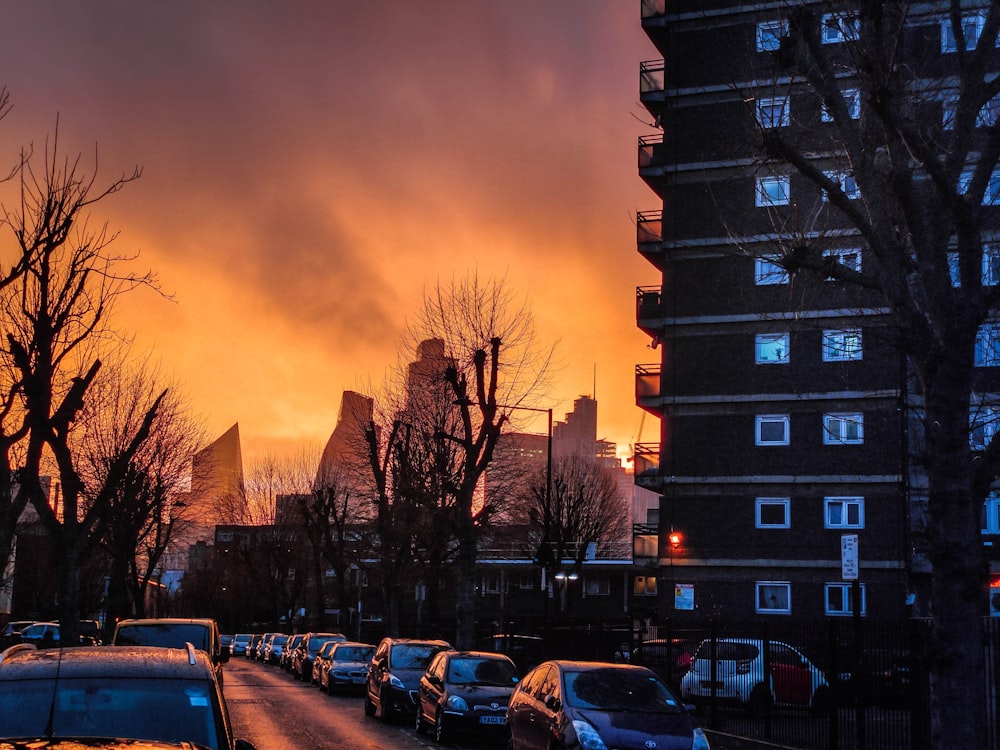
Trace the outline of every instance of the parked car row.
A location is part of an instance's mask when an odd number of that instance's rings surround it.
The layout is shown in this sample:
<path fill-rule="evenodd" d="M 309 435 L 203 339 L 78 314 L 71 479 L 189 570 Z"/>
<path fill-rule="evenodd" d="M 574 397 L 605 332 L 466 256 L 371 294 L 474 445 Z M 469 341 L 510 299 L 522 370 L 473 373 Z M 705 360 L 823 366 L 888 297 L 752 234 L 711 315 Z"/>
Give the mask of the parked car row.
<path fill-rule="evenodd" d="M 561 737 L 559 747 L 603 749 L 613 747 L 685 747 L 694 750 L 709 750 L 708 741 L 692 715 L 694 706 L 685 706 L 670 687 L 649 668 L 628 664 L 552 660 L 540 662 L 525 654 L 524 643 L 518 653 L 533 663 L 522 669 L 506 654 L 490 650 L 456 650 L 445 640 L 385 638 L 376 645 L 352 642 L 335 633 L 312 633 L 296 635 L 266 634 L 259 640 L 258 653 L 265 654 L 268 643 L 284 637 L 284 647 L 277 661 L 247 652 L 248 658 L 279 665 L 299 680 L 310 682 L 326 692 L 355 692 L 361 696 L 364 715 L 388 722 L 411 721 L 418 734 L 431 731 L 438 744 L 454 738 L 506 740 L 510 750 L 524 750 L 551 747 L 551 738 Z M 528 639 L 527 648 L 534 652 L 537 642 Z"/>

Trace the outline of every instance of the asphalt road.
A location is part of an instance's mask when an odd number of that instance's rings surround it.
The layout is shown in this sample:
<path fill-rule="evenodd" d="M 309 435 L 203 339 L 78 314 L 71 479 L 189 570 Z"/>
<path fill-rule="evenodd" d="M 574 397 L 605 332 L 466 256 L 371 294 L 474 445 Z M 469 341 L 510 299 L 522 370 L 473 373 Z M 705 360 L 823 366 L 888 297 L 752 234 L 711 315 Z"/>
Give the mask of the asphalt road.
<path fill-rule="evenodd" d="M 226 664 L 224 692 L 237 738 L 249 740 L 259 750 L 409 750 L 438 747 L 431 737 L 417 735 L 411 723 L 389 724 L 364 716 L 361 695 L 328 695 L 315 687 L 298 681 L 277 667 L 249 661 L 238 655 Z M 452 748 L 487 748 L 482 742 L 453 743 Z M 490 747 L 500 750 L 504 744 L 498 743 Z"/>

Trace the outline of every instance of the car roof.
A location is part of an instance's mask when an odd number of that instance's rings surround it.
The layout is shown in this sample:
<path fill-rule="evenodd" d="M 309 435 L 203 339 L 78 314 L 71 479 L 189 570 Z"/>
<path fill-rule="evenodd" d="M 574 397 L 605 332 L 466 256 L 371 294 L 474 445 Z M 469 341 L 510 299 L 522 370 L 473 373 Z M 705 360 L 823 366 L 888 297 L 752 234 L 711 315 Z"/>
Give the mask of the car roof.
<path fill-rule="evenodd" d="M 87 648 L 33 650 L 15 647 L 0 655 L 0 680 L 41 679 L 57 676 L 64 679 L 101 677 L 130 678 L 214 679 L 213 665 L 207 655 L 199 650 L 140 646 L 102 646 Z"/>
<path fill-rule="evenodd" d="M 120 620 L 117 624 L 118 626 L 129 625 L 144 625 L 167 624 L 203 624 L 216 626 L 215 620 L 208 618 L 132 618 Z"/>
<path fill-rule="evenodd" d="M 639 665 L 631 664 L 591 661 L 565 660 L 560 659 L 558 660 L 549 660 L 539 665 L 540 668 L 547 665 L 551 665 L 563 670 L 581 670 L 583 671 L 601 669 L 609 669 L 627 671 L 639 671 L 653 673 L 647 667 Z"/>

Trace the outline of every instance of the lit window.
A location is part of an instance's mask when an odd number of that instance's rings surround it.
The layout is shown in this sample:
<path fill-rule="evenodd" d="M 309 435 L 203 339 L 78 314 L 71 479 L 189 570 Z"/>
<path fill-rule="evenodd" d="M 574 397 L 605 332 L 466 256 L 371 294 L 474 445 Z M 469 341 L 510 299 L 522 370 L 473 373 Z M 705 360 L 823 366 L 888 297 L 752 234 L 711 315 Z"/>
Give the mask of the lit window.
<path fill-rule="evenodd" d="M 978 114 L 976 123 L 978 127 L 991 127 L 997 124 L 1000 119 L 1000 95 L 996 95 L 985 103 Z"/>
<path fill-rule="evenodd" d="M 948 252 L 947 257 L 949 270 L 949 274 L 952 287 L 957 288 L 961 287 L 960 260 L 958 252 Z"/>
<path fill-rule="evenodd" d="M 823 414 L 823 443 L 829 445 L 852 444 L 863 444 L 863 413 L 844 413 L 842 414 Z"/>
<path fill-rule="evenodd" d="M 1000 427 L 1000 408 L 984 405 L 980 405 L 974 409 L 970 415 L 969 442 L 972 450 L 984 450 L 992 440 Z"/>
<path fill-rule="evenodd" d="M 791 586 L 789 582 L 756 581 L 756 612 L 762 614 L 791 614 Z"/>
<path fill-rule="evenodd" d="M 1000 170 L 994 170 L 991 174 L 983 194 L 982 205 L 995 205 L 1000 204 Z M 974 171 L 971 167 L 962 171 L 959 178 L 957 189 L 959 194 L 965 195 L 970 189 Z"/>
<path fill-rule="evenodd" d="M 789 444 L 789 415 L 757 415 L 756 420 L 756 444 L 762 446 L 781 446 Z"/>
<path fill-rule="evenodd" d="M 789 276 L 788 271 L 779 264 L 773 260 L 765 257 L 755 257 L 755 284 L 760 285 L 764 285 L 785 284 L 789 283 Z"/>
<path fill-rule="evenodd" d="M 853 615 L 853 604 L 852 583 L 837 582 L 835 583 L 826 583 L 825 588 L 826 614 L 836 616 Z M 861 601 L 861 614 L 866 615 L 866 597 L 865 584 L 861 583 L 860 587 Z"/>
<path fill-rule="evenodd" d="M 985 286 L 995 286 L 1000 284 L 1000 243 L 991 242 L 983 244 L 982 269 L 982 284 Z"/>
<path fill-rule="evenodd" d="M 826 497 L 824 501 L 825 528 L 832 529 L 864 529 L 864 499 L 860 497 Z"/>
<path fill-rule="evenodd" d="M 790 498 L 756 498 L 755 524 L 757 528 L 764 528 L 785 529 L 790 528 Z"/>
<path fill-rule="evenodd" d="M 822 334 L 822 360 L 826 362 L 853 361 L 858 361 L 862 359 L 862 333 L 860 328 L 851 328 L 853 329 L 824 330 Z"/>
<path fill-rule="evenodd" d="M 761 207 L 784 205 L 789 204 L 790 184 L 790 179 L 788 175 L 763 175 L 757 177 L 756 184 L 755 198 L 756 206 Z"/>
<path fill-rule="evenodd" d="M 830 250 L 824 251 L 824 257 L 832 259 L 838 264 L 843 266 L 856 273 L 860 273 L 862 269 L 862 259 L 861 250 L 854 248 L 842 248 L 840 249 Z"/>
<path fill-rule="evenodd" d="M 758 52 L 768 52 L 780 50 L 782 39 L 788 35 L 788 26 L 787 21 L 783 20 L 758 23 L 756 30 L 756 47 Z"/>
<path fill-rule="evenodd" d="M 784 364 L 789 362 L 789 333 L 760 334 L 756 335 L 755 350 L 755 363 L 760 364 Z"/>
<path fill-rule="evenodd" d="M 823 16 L 822 21 L 821 37 L 824 44 L 832 44 L 847 41 L 857 41 L 859 37 L 859 20 L 856 15 L 843 13 L 830 13 Z"/>
<path fill-rule="evenodd" d="M 965 15 L 961 20 L 961 30 L 965 40 L 965 50 L 973 50 L 977 44 L 985 23 L 985 17 L 980 14 Z M 941 20 L 941 53 L 949 53 L 958 51 L 958 44 L 951 19 L 947 18 Z"/>
<path fill-rule="evenodd" d="M 853 200 L 857 199 L 861 197 L 861 192 L 853 173 L 841 171 L 825 172 L 827 177 L 837 184 L 840 189 L 848 199 Z M 823 191 L 823 201 L 828 200 L 827 191 Z"/>
<path fill-rule="evenodd" d="M 1000 535 L 1000 495 L 994 491 L 986 499 L 983 504 L 981 529 L 983 535 Z"/>
<path fill-rule="evenodd" d="M 975 357 L 974 362 L 975 366 L 990 367 L 1000 365 L 1000 324 L 994 323 L 988 323 L 979 326 L 975 343 Z"/>
<path fill-rule="evenodd" d="M 763 128 L 788 127 L 790 120 L 788 97 L 774 97 L 772 98 L 761 98 L 757 99 L 757 116 L 758 124 Z"/>
<path fill-rule="evenodd" d="M 860 107 L 861 103 L 860 92 L 858 89 L 847 89 L 842 92 L 849 115 L 853 119 L 858 119 L 860 116 Z M 834 119 L 832 114 L 827 108 L 825 103 L 821 103 L 821 122 L 833 122 Z"/>
<path fill-rule="evenodd" d="M 636 595 L 643 596 L 656 596 L 657 592 L 657 580 L 655 576 L 636 576 L 634 579 L 634 585 L 633 590 Z"/>

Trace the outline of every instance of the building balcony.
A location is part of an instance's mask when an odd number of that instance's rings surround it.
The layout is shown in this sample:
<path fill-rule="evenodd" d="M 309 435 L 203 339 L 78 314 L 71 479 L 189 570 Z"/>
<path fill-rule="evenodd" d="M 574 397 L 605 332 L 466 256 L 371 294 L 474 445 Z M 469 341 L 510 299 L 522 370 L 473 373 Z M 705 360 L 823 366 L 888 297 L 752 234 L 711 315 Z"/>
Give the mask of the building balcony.
<path fill-rule="evenodd" d="M 655 491 L 660 491 L 662 487 L 662 482 L 659 469 L 661 447 L 659 443 L 636 443 L 634 447 L 633 463 L 634 467 L 634 482 L 641 487 Z"/>
<path fill-rule="evenodd" d="M 664 137 L 662 132 L 655 134 L 640 136 L 638 140 L 638 174 L 650 188 L 659 194 L 659 190 L 665 173 L 664 166 L 665 162 Z"/>
<path fill-rule="evenodd" d="M 662 223 L 662 210 L 638 212 L 636 225 L 637 229 L 636 239 L 638 252 L 651 261 L 654 256 L 662 253 L 663 232 Z"/>
<path fill-rule="evenodd" d="M 663 311 L 661 287 L 657 286 L 641 286 L 636 288 L 636 319 L 638 328 L 653 337 L 659 337 L 663 325 Z"/>
<path fill-rule="evenodd" d="M 636 398 L 636 405 L 658 416 L 662 416 L 661 379 L 661 364 L 641 364 L 636 366 L 635 384 Z"/>
<path fill-rule="evenodd" d="M 654 118 L 660 118 L 663 103 L 665 99 L 665 62 L 662 58 L 658 60 L 644 61 L 640 63 L 640 73 L 639 86 L 640 100 Z"/>
<path fill-rule="evenodd" d="M 633 550 L 632 554 L 634 564 L 639 567 L 655 567 L 658 563 L 659 556 L 658 551 L 658 524 L 633 524 L 632 536 L 633 540 Z"/>

